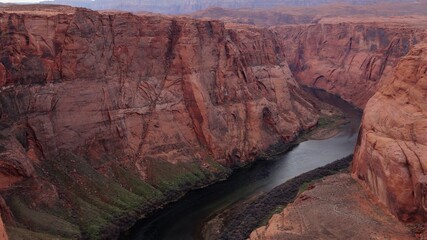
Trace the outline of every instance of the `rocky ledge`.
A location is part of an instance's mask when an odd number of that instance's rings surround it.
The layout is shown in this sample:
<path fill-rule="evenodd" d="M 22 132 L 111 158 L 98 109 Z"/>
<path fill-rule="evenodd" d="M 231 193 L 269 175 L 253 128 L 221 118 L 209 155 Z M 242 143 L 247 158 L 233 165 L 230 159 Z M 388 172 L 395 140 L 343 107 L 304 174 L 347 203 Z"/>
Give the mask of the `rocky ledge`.
<path fill-rule="evenodd" d="M 315 239 L 391 239 L 398 240 L 415 239 L 413 234 L 410 229 L 396 219 L 380 204 L 376 201 L 374 197 L 366 193 L 360 185 L 347 173 L 342 173 L 327 177 L 315 183 L 308 186 L 308 190 L 301 193 L 297 199 L 280 213 L 273 215 L 266 226 L 261 227 L 253 231 L 250 236 L 250 240 L 263 240 L 286 239 L 292 240 Z"/>

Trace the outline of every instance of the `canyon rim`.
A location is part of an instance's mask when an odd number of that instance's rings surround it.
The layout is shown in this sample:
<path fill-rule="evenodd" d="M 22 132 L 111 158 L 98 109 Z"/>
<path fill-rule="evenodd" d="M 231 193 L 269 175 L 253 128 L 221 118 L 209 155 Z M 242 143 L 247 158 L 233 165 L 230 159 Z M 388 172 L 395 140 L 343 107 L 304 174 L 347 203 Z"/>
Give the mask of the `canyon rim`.
<path fill-rule="evenodd" d="M 384 216 L 391 212 L 399 221 L 392 222 L 408 237 L 422 237 L 422 230 L 405 232 L 406 223 L 424 226 L 426 207 L 426 138 L 427 50 L 426 37 L 427 13 L 420 10 L 427 6 L 425 2 L 386 1 L 382 10 L 374 12 L 361 0 L 357 6 L 344 6 L 331 1 L 330 9 L 319 6 L 269 9 L 265 8 L 249 9 L 240 1 L 230 1 L 224 6 L 232 9 L 211 8 L 188 15 L 161 15 L 137 9 L 132 13 L 113 10 L 97 11 L 84 8 L 46 4 L 26 5 L 0 4 L 0 170 L 0 239 L 50 239 L 54 238 L 85 239 L 115 238 L 137 220 L 151 214 L 166 203 L 177 200 L 187 192 L 226 179 L 234 170 L 275 153 L 285 151 L 303 133 L 329 121 L 338 112 L 315 100 L 302 86 L 315 87 L 339 96 L 364 112 L 351 170 L 352 179 L 347 175 L 336 175 L 352 189 L 370 197 L 365 205 L 380 203 L 385 207 Z M 296 202 L 283 210 L 281 217 L 275 215 L 264 229 L 251 233 L 251 238 L 270 239 L 285 234 L 272 226 L 301 206 L 300 195 Z M 165 10 L 166 3 L 158 3 L 160 12 L 185 13 L 214 5 L 203 0 L 197 7 L 185 2 L 177 11 Z M 341 186 L 337 179 L 327 178 L 318 189 L 328 189 L 329 184 Z M 298 6 L 299 1 L 282 1 Z M 315 191 L 305 195 L 316 199 Z"/>

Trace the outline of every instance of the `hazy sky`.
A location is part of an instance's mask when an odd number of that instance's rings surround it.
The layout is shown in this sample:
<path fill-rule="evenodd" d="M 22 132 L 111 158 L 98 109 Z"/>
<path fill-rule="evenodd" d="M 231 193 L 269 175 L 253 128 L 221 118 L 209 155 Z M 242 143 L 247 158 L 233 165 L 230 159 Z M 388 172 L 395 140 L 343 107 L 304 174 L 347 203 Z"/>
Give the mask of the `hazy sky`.
<path fill-rule="evenodd" d="M 42 1 L 53 1 L 51 0 L 0 0 L 0 3 L 36 3 Z"/>
<path fill-rule="evenodd" d="M 33 0 L 0 0 L 0 3 L 30 3 L 39 2 L 41 1 Z"/>

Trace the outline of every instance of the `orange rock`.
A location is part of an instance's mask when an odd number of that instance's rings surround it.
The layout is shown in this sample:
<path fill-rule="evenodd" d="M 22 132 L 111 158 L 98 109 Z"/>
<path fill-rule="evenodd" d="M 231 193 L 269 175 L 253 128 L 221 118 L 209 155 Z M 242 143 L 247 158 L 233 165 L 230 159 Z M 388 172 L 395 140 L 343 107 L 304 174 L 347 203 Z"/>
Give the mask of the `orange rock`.
<path fill-rule="evenodd" d="M 407 22 L 404 18 L 400 21 L 393 19 L 372 18 L 364 19 L 365 18 L 324 18 L 318 24 L 302 25 L 288 25 L 272 28 L 282 36 L 283 44 L 290 67 L 298 81 L 302 84 L 326 90 L 331 93 L 336 94 L 360 108 L 364 108 L 365 104 L 374 94 L 381 85 L 382 80 L 390 76 L 401 57 L 405 55 L 413 45 L 425 37 L 424 28 L 418 25 L 426 20 L 414 20 L 414 22 Z"/>
<path fill-rule="evenodd" d="M 299 97 L 299 87 L 295 82 L 273 33 L 267 30 L 246 27 L 229 29 L 219 22 L 152 16 L 137 16 L 129 14 L 110 14 L 78 9 L 72 14 L 61 14 L 71 10 L 51 7 L 48 15 L 44 13 L 27 14 L 16 9 L 11 13 L 4 13 L 2 18 L 11 19 L 0 26 L 2 31 L 14 33 L 3 39 L 2 62 L 6 71 L 5 88 L 12 87 L 2 93 L 13 98 L 18 104 L 3 110 L 3 121 L 31 114 L 26 123 L 31 129 L 27 155 L 37 164 L 40 155 L 47 157 L 55 155 L 61 149 L 85 152 L 104 151 L 106 142 L 115 146 L 107 148 L 110 155 L 131 158 L 139 169 L 144 163 L 142 156 L 157 157 L 173 162 L 188 161 L 202 155 L 206 150 L 222 163 L 226 163 L 234 151 L 240 152 L 237 161 L 242 162 L 251 160 L 256 152 L 315 124 L 317 116 L 311 104 Z M 272 123 L 267 126 L 261 119 L 264 110 L 270 111 Z M 15 88 L 18 84 L 26 87 Z"/>
<path fill-rule="evenodd" d="M 0 216 L 0 240 L 8 240 L 8 236 L 7 234 L 2 220 Z"/>
<path fill-rule="evenodd" d="M 426 172 L 427 166 L 427 105 L 425 100 L 427 93 L 427 43 L 422 43 L 414 47 L 407 56 L 402 59 L 395 71 L 394 76 L 388 79 L 382 87 L 367 104 L 364 115 L 358 143 L 356 148 L 353 166 L 353 176 L 358 179 L 370 190 L 376 194 L 382 203 L 389 207 L 392 213 L 404 221 L 427 221 L 427 190 Z"/>
<path fill-rule="evenodd" d="M 219 21 L 201 21 L 182 17 L 138 16 L 127 13 L 100 13 L 84 9 L 50 6 L 42 7 L 36 6 L 32 13 L 27 6 L 3 8 L 0 30 L 6 34 L 0 40 L 0 63 L 0 84 L 3 88 L 0 93 L 1 114 L 0 119 L 0 190 L 13 194 L 11 187 L 25 185 L 25 198 L 31 199 L 30 208 L 38 211 L 42 207 L 54 207 L 58 203 L 73 209 L 77 203 L 64 201 L 64 195 L 78 187 L 106 202 L 111 196 L 103 196 L 99 182 L 92 183 L 96 171 L 121 186 L 113 167 L 124 169 L 154 185 L 153 191 L 161 192 L 154 179 L 165 172 L 154 167 L 163 164 L 197 167 L 198 179 L 219 169 L 217 163 L 227 166 L 241 165 L 254 160 L 257 154 L 274 144 L 291 141 L 301 131 L 316 125 L 319 114 L 312 103 L 304 99 L 299 86 L 294 79 L 275 34 L 268 30 L 238 26 L 229 28 Z M 62 178 L 55 179 L 55 170 L 64 173 L 74 186 L 61 186 Z M 195 183 L 185 176 L 179 186 L 190 189 Z M 91 165 L 76 164 L 76 158 Z M 178 171 L 192 171 L 177 167 Z M 122 189 L 130 193 L 132 189 Z M 89 184 L 97 185 L 90 189 Z"/>
<path fill-rule="evenodd" d="M 315 184 L 315 188 L 306 191 L 299 196 L 294 202 L 290 204 L 280 213 L 273 215 L 266 226 L 263 226 L 253 231 L 250 235 L 250 240 L 264 240 L 287 239 L 295 240 L 312 239 L 377 239 L 410 240 L 415 238 L 409 228 L 407 228 L 378 203 L 367 194 L 359 184 L 351 178 L 350 174 L 338 174 L 324 178 Z"/>

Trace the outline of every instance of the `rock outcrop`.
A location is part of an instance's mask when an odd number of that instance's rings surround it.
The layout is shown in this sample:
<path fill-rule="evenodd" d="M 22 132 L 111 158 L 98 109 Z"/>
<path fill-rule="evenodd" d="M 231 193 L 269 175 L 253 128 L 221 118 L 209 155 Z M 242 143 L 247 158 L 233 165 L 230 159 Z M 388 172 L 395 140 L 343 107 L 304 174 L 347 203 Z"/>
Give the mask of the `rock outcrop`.
<path fill-rule="evenodd" d="M 0 216 L 0 240 L 8 240 L 8 238 L 3 222 Z"/>
<path fill-rule="evenodd" d="M 394 76 L 390 78 L 368 103 L 365 110 L 358 143 L 356 148 L 353 166 L 353 175 L 378 197 L 394 214 L 404 221 L 427 221 L 427 179 L 426 175 L 427 163 L 427 104 L 426 100 L 427 92 L 427 43 L 421 43 L 412 49 L 408 55 L 402 59 L 395 71 Z"/>
<path fill-rule="evenodd" d="M 416 239 L 408 228 L 391 215 L 386 209 L 368 194 L 364 192 L 361 186 L 354 181 L 348 173 L 344 173 L 327 177 L 309 186 L 309 190 L 301 193 L 294 203 L 290 204 L 280 213 L 274 214 L 266 226 L 260 227 L 252 232 L 249 239 L 254 240 L 263 240 L 286 239 L 293 240 L 316 239 L 384 239 L 403 240 Z"/>
<path fill-rule="evenodd" d="M 147 11 L 173 14 L 180 13 L 186 13 L 201 10 L 210 7 L 237 8 L 268 8 L 280 6 L 316 6 L 328 3 L 348 3 L 362 5 L 371 4 L 377 2 L 410 2 L 414 4 L 412 0 L 382 0 L 384 1 L 374 0 L 324 0 L 320 1 L 314 0 L 266 0 L 262 1 L 252 0 L 200 0 L 196 1 L 192 0 L 176 0 L 172 2 L 167 0 L 129 0 L 125 2 L 121 1 L 119 2 L 111 0 L 96 1 L 86 0 L 57 0 L 53 1 L 46 1 L 47 4 L 64 4 L 101 10 L 110 9 L 118 9 L 128 11 Z"/>
<path fill-rule="evenodd" d="M 290 67 L 296 78 L 302 84 L 324 89 L 331 93 L 336 94 L 360 108 L 364 108 L 365 104 L 375 93 L 380 86 L 382 80 L 390 76 L 401 57 L 407 54 L 410 48 L 424 37 L 424 28 L 415 23 L 392 19 L 324 18 L 318 24 L 302 25 L 286 25 L 272 28 L 281 38 Z"/>
<path fill-rule="evenodd" d="M 192 17 L 201 19 L 210 20 L 214 19 L 229 22 L 245 24 L 252 24 L 266 27 L 287 24 L 314 24 L 326 19 L 340 17 L 348 18 L 350 16 L 356 16 L 360 19 L 352 22 L 360 22 L 360 20 L 369 18 L 378 21 L 384 20 L 383 17 L 392 17 L 385 22 L 401 21 L 404 18 L 414 20 L 418 17 L 427 15 L 427 2 L 418 1 L 416 2 L 393 2 L 387 3 L 383 1 L 376 3 L 373 1 L 368 4 L 363 4 L 353 5 L 340 2 L 336 4 L 327 4 L 319 6 L 310 6 L 299 7 L 279 6 L 272 8 L 243 8 L 235 9 L 231 8 L 211 7 L 197 12 L 191 13 Z"/>
<path fill-rule="evenodd" d="M 316 125 L 319 115 L 313 103 L 306 99 L 292 73 L 304 84 L 325 89 L 340 96 L 362 108 L 379 87 L 383 88 L 368 104 L 353 168 L 354 174 L 365 182 L 395 214 L 404 220 L 425 220 L 424 138 L 425 132 L 425 107 L 422 100 L 425 95 L 425 45 L 421 45 L 401 62 L 394 82 L 386 82 L 398 60 L 423 37 L 423 25 L 400 23 L 380 23 L 320 22 L 312 25 L 275 27 L 270 29 L 177 17 L 133 15 L 129 13 L 99 12 L 68 7 L 34 6 L 7 6 L 1 8 L 0 39 L 0 171 L 1 214 L 12 237 L 24 236 L 82 238 L 113 236 L 123 224 L 134 220 L 190 189 L 211 183 L 225 176 L 232 167 L 244 165 L 268 148 L 292 141 L 300 131 Z"/>
<path fill-rule="evenodd" d="M 219 19 L 225 22 L 264 26 L 270 26 L 280 39 L 291 69 L 299 83 L 326 90 L 331 93 L 336 94 L 360 108 L 364 108 L 366 103 L 380 87 L 382 80 L 391 75 L 399 60 L 406 55 L 411 47 L 426 38 L 426 2 L 416 3 L 383 3 L 375 5 L 362 6 L 340 5 L 326 5 L 322 7 L 259 9 L 232 9 L 212 8 L 191 14 L 194 17 L 204 19 Z"/>
<path fill-rule="evenodd" d="M 254 159 L 260 152 L 277 143 L 288 143 L 301 131 L 317 124 L 318 115 L 312 104 L 304 98 L 288 67 L 283 50 L 273 33 L 267 30 L 237 26 L 226 28 L 222 22 L 155 16 L 138 16 L 126 13 L 100 13 L 83 9 L 56 7 L 13 6 L 1 9 L 0 66 L 0 188 L 17 227 L 10 229 L 20 235 L 25 227 L 36 232 L 75 238 L 82 233 L 84 237 L 98 236 L 113 219 L 124 218 L 131 212 L 135 217 L 139 217 L 157 205 L 191 188 L 214 181 L 231 167 L 242 165 Z M 108 226 L 111 232 L 117 231 L 114 226 Z"/>

